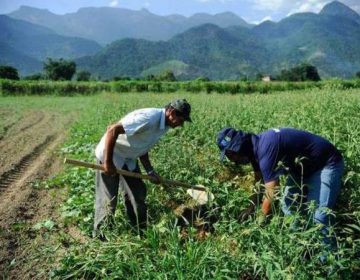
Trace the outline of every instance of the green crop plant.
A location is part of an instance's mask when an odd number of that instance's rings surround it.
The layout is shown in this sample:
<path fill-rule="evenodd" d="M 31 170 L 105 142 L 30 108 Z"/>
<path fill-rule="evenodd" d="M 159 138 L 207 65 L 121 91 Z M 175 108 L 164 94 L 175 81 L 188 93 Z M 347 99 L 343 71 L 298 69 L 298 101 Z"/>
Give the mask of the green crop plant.
<path fill-rule="evenodd" d="M 94 162 L 94 149 L 108 125 L 117 121 L 128 112 L 143 107 L 162 107 L 174 98 L 185 98 L 191 103 L 193 124 L 185 124 L 183 128 L 170 130 L 150 152 L 153 165 L 158 173 L 167 178 L 207 186 L 216 197 L 209 207 L 217 219 L 213 225 L 214 229 L 205 239 L 199 239 L 195 228 L 188 227 L 185 234 L 177 225 L 177 219 L 172 206 L 186 202 L 188 198 L 183 190 L 159 186 L 148 183 L 148 218 L 149 226 L 143 238 L 138 237 L 128 224 L 123 205 L 119 202 L 115 217 L 115 226 L 111 229 L 104 229 L 109 241 L 104 243 L 90 238 L 93 223 L 94 171 L 80 168 L 68 167 L 56 180 L 56 188 L 60 185 L 68 189 L 68 197 L 61 210 L 67 225 L 77 226 L 89 241 L 85 243 L 72 242 L 65 250 L 63 257 L 50 276 L 56 279 L 307 279 L 358 279 L 360 272 L 359 254 L 360 250 L 360 153 L 360 93 L 359 89 L 346 89 L 328 84 L 325 89 L 302 84 L 307 90 L 286 91 L 287 85 L 283 83 L 273 84 L 285 91 L 268 94 L 227 94 L 222 83 L 207 84 L 183 82 L 177 92 L 168 93 L 168 84 L 152 85 L 151 90 L 159 89 L 163 93 L 106 93 L 88 96 L 76 96 L 71 103 L 71 97 L 52 97 L 51 101 L 63 104 L 62 110 L 74 110 L 81 108 L 76 122 L 72 127 L 67 141 L 61 149 L 61 155 Z M 317 228 L 311 225 L 311 216 L 299 217 L 299 229 L 293 230 L 293 219 L 282 215 L 279 206 L 275 206 L 273 218 L 263 223 L 253 217 L 241 223 L 237 222 L 239 213 L 249 205 L 249 190 L 253 187 L 251 167 L 240 168 L 228 163 L 220 164 L 216 138 L 217 131 L 226 126 L 231 126 L 247 131 L 257 133 L 270 128 L 281 127 L 292 127 L 307 130 L 326 137 L 340 149 L 345 158 L 346 167 L 341 194 L 335 213 L 337 223 L 334 228 L 340 248 L 335 254 L 330 254 L 326 263 L 321 263 L 318 257 L 322 254 L 321 241 Z M 51 102 L 49 97 L 23 97 L 32 100 Z M 16 102 L 14 97 L 1 97 L 7 105 Z M 272 92 L 264 84 L 258 92 Z M 221 92 L 225 94 L 207 94 L 211 92 Z M 248 88 L 244 82 L 239 88 Z M 193 94 L 200 88 L 203 93 Z"/>
<path fill-rule="evenodd" d="M 360 272 L 360 263 L 358 257 L 360 245 L 359 217 L 360 195 L 358 188 L 360 176 L 360 149 L 358 143 L 360 136 L 359 124 L 360 96 L 358 90 L 316 90 L 276 93 L 269 95 L 215 95 L 183 93 L 158 94 L 109 94 L 104 96 L 95 108 L 90 108 L 79 122 L 72 129 L 72 136 L 63 149 L 64 156 L 72 156 L 85 160 L 94 161 L 92 150 L 108 125 L 132 110 L 143 107 L 161 107 L 175 97 L 186 98 L 192 105 L 193 124 L 187 124 L 181 129 L 171 130 L 149 154 L 158 173 L 168 178 L 208 186 L 216 197 L 211 209 L 217 217 L 213 232 L 203 242 L 197 239 L 195 230 L 190 228 L 185 238 L 176 224 L 176 218 L 168 202 L 181 203 L 187 199 L 183 191 L 148 184 L 149 226 L 144 238 L 138 238 L 128 225 L 123 206 L 119 205 L 116 214 L 116 226 L 111 230 L 105 230 L 110 242 L 102 243 L 95 240 L 85 246 L 76 246 L 65 255 L 59 268 L 53 271 L 55 277 L 109 278 L 156 279 L 323 279 L 327 277 L 349 279 Z M 248 205 L 249 189 L 239 184 L 235 176 L 252 178 L 248 168 L 239 169 L 228 163 L 220 164 L 215 140 L 217 132 L 224 126 L 232 126 L 246 131 L 259 132 L 272 127 L 293 127 L 308 130 L 326 137 L 340 148 L 346 159 L 346 172 L 342 193 L 336 213 L 338 222 L 335 228 L 340 246 L 339 252 L 330 256 L 326 264 L 320 264 L 321 243 L 317 228 L 307 226 L 310 217 L 299 218 L 302 225 L 298 231 L 293 231 L 289 218 L 283 216 L 277 207 L 273 218 L 264 225 L 252 218 L 239 224 L 237 218 L 241 210 Z M 71 168 L 64 175 L 64 184 L 69 186 L 70 196 L 64 209 L 80 227 L 85 235 L 90 235 L 92 224 L 94 172 Z"/>

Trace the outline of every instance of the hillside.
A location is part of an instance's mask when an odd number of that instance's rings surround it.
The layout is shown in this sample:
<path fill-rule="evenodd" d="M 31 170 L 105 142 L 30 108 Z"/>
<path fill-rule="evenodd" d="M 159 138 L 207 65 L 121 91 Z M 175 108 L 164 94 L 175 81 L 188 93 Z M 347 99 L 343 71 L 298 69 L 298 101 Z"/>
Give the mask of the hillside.
<path fill-rule="evenodd" d="M 60 36 L 53 31 L 45 27 L 20 20 L 17 20 L 4 15 L 0 15 L 0 43 L 7 46 L 1 50 L 2 54 L 1 60 L 19 69 L 21 73 L 25 73 L 34 72 L 39 70 L 37 65 L 42 61 L 48 57 L 55 58 L 67 58 L 71 59 L 86 55 L 91 55 L 101 50 L 101 46 L 93 41 L 80 38 Z"/>
<path fill-rule="evenodd" d="M 62 16 L 55 15 L 45 10 L 24 7 L 11 14 L 54 28 L 59 32 L 72 33 L 106 42 L 116 37 L 132 37 L 113 41 L 102 49 L 95 42 L 77 38 L 60 36 L 49 28 L 14 19 L 4 16 L 0 17 L 0 25 L 6 31 L 0 34 L 0 39 L 16 52 L 40 60 L 48 56 L 53 57 L 75 58 L 79 67 L 105 79 L 110 79 L 115 76 L 142 77 L 167 70 L 173 70 L 178 79 L 191 79 L 203 76 L 216 80 L 254 77 L 259 73 L 276 75 L 283 69 L 288 69 L 304 62 L 312 64 L 317 67 L 322 78 L 352 78 L 360 69 L 360 16 L 356 12 L 340 2 L 335 1 L 328 4 L 318 13 L 300 13 L 289 16 L 278 22 L 267 21 L 251 28 L 242 19 L 231 13 L 223 13 L 212 16 L 207 14 L 196 14 L 188 18 L 180 15 L 160 16 L 155 15 L 146 10 L 136 11 L 114 8 L 84 8 L 75 13 Z M 177 34 L 166 40 L 153 41 L 154 39 L 167 38 L 172 34 Z M 218 24 L 209 23 L 198 25 L 208 20 Z M 184 28 L 189 28 L 185 31 L 179 32 Z"/>
<path fill-rule="evenodd" d="M 222 28 L 215 25 L 207 24 L 192 28 L 180 34 L 165 42 L 152 42 L 144 40 L 120 40 L 111 44 L 98 55 L 78 60 L 79 66 L 106 78 L 110 78 L 114 76 L 128 76 L 137 77 L 164 70 L 171 70 L 178 74 L 178 78 L 182 79 L 195 78 L 199 76 L 206 76 L 212 79 L 238 79 L 244 77 L 253 77 L 258 73 L 278 74 L 281 70 L 293 67 L 303 62 L 311 63 L 317 67 L 322 78 L 338 77 L 345 78 L 353 77 L 360 68 L 360 27 L 355 16 L 346 16 L 355 12 L 349 8 L 343 8 L 338 13 L 328 12 L 333 10 L 333 5 L 339 5 L 335 2 L 327 5 L 319 14 L 311 13 L 301 13 L 292 15 L 277 23 L 268 21 L 250 29 L 237 26 Z M 169 63 L 176 60 L 178 63 Z"/>
<path fill-rule="evenodd" d="M 284 19 L 278 23 L 269 23 L 267 22 L 253 28 L 254 34 L 261 40 L 272 55 L 269 62 L 274 73 L 282 69 L 291 67 L 302 62 L 309 62 L 317 67 L 322 77 L 352 77 L 357 70 L 360 69 L 360 25 L 350 17 L 346 17 L 340 14 L 327 13 L 328 7 L 333 5 L 333 2 L 325 7 L 319 14 L 305 13 L 295 14 Z M 347 7 L 349 13 L 353 11 Z"/>
<path fill-rule="evenodd" d="M 0 41 L 0 65 L 5 65 L 12 66 L 20 70 L 21 74 L 24 75 L 30 74 L 32 73 L 41 71 L 42 67 L 42 63 L 40 61 L 30 57 L 16 50 L 9 46 L 6 42 Z"/>
<path fill-rule="evenodd" d="M 229 32 L 215 25 L 207 24 L 199 27 L 195 27 L 183 33 L 178 35 L 166 42 L 152 42 L 144 40 L 128 39 L 120 40 L 111 44 L 100 53 L 92 57 L 86 57 L 76 60 L 79 67 L 97 74 L 104 78 L 110 78 L 114 76 L 131 76 L 133 77 L 145 75 L 159 71 L 154 69 L 154 65 L 158 69 L 177 71 L 182 78 L 194 78 L 200 76 L 206 76 L 212 79 L 221 79 L 236 78 L 247 73 L 255 73 L 257 67 L 261 67 L 261 63 L 265 58 L 266 51 L 255 41 L 239 38 L 233 35 Z M 256 56 L 252 55 L 254 51 L 258 52 Z M 177 63 L 170 63 L 170 61 L 177 61 Z M 182 65 L 180 71 L 178 65 Z M 189 67 L 182 67 L 185 65 Z"/>

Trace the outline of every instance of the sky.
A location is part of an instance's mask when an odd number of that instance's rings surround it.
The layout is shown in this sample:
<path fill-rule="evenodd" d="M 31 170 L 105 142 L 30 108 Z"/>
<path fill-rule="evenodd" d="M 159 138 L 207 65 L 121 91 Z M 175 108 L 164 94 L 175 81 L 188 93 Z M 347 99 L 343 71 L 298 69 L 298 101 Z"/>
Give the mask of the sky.
<path fill-rule="evenodd" d="M 154 14 L 161 15 L 179 14 L 189 16 L 200 12 L 212 14 L 229 11 L 234 13 L 251 23 L 258 23 L 267 20 L 278 21 L 291 14 L 299 12 L 319 12 L 325 4 L 331 2 L 331 0 L 305 0 L 301 1 L 297 0 L 0 0 L 0 14 L 5 14 L 18 9 L 21 5 L 25 5 L 48 10 L 56 14 L 75 13 L 80 7 L 112 7 L 125 8 L 133 10 L 138 10 L 145 8 Z M 338 0 L 348 6 L 360 14 L 360 0 Z"/>

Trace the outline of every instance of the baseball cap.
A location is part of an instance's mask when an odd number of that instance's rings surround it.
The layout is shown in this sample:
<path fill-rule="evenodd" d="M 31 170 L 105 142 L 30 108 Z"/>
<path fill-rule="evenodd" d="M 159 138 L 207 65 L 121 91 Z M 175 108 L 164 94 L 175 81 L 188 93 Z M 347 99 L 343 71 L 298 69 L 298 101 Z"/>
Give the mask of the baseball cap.
<path fill-rule="evenodd" d="M 192 122 L 191 117 L 190 119 L 191 107 L 190 105 L 186 99 L 176 99 L 178 100 L 173 100 L 170 104 L 171 108 L 172 107 L 182 114 L 185 120 L 185 121 Z"/>
<path fill-rule="evenodd" d="M 228 127 L 223 129 L 218 133 L 217 138 L 217 144 L 220 150 L 220 161 L 224 161 L 223 160 L 225 156 L 225 152 L 228 150 L 235 152 L 239 152 L 243 143 L 244 143 L 245 139 L 246 133 L 240 130 L 235 130 L 234 128 Z"/>

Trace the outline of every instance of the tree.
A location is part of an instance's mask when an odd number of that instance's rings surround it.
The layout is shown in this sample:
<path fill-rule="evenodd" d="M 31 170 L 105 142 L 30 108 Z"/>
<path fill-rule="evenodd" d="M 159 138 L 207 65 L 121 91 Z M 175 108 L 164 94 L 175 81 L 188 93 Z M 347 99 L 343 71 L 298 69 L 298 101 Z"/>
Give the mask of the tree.
<path fill-rule="evenodd" d="M 44 64 L 44 70 L 46 74 L 47 77 L 51 80 L 71 80 L 76 71 L 76 65 L 74 61 L 68 61 L 63 59 L 55 60 L 48 58 Z"/>
<path fill-rule="evenodd" d="M 360 71 L 358 72 L 357 72 L 355 76 L 356 76 L 356 78 L 360 79 Z"/>
<path fill-rule="evenodd" d="M 77 81 L 89 81 L 91 77 L 91 73 L 87 71 L 81 71 L 76 73 L 78 74 L 76 75 L 77 77 L 76 76 Z"/>
<path fill-rule="evenodd" d="M 23 77 L 23 80 L 43 80 L 44 78 L 44 77 L 41 73 L 38 73 L 34 74 Z"/>
<path fill-rule="evenodd" d="M 0 79 L 4 79 L 19 80 L 19 77 L 17 69 L 11 66 L 1 65 L 0 66 Z"/>
<path fill-rule="evenodd" d="M 176 78 L 174 74 L 171 70 L 168 70 L 166 71 L 162 74 L 157 77 L 158 80 L 163 81 L 176 81 Z"/>
<path fill-rule="evenodd" d="M 290 81 L 317 81 L 321 80 L 316 67 L 312 65 L 305 63 L 304 63 L 300 65 L 290 69 L 291 70 L 282 70 L 279 76 L 278 77 L 279 80 Z"/>
<path fill-rule="evenodd" d="M 112 80 L 115 81 L 130 81 L 131 79 L 130 77 L 126 76 L 114 76 Z"/>
<path fill-rule="evenodd" d="M 197 80 L 194 81 L 204 82 L 208 82 L 211 80 L 209 78 L 204 76 L 201 76 L 195 79 Z"/>

